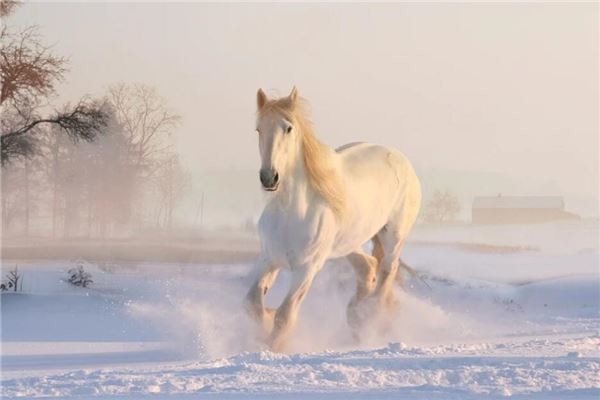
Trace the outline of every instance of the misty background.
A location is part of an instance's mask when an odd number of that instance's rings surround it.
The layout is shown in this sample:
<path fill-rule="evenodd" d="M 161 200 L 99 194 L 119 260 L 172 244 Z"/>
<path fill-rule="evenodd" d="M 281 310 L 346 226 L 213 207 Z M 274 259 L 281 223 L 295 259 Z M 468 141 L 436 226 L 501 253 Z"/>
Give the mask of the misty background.
<path fill-rule="evenodd" d="M 457 197 L 461 210 L 455 218 L 469 223 L 473 196 L 514 195 L 553 195 L 565 197 L 566 209 L 585 217 L 598 217 L 598 131 L 598 4 L 327 4 L 69 3 L 23 3 L 6 22 L 16 29 L 38 24 L 44 42 L 53 45 L 52 51 L 69 59 L 68 70 L 47 107 L 76 101 L 84 95 L 109 99 L 117 87 L 148 89 L 177 121 L 164 135 L 172 162 L 161 158 L 162 172 L 145 181 L 143 202 L 138 194 L 117 190 L 130 201 L 129 217 L 111 216 L 118 220 L 137 220 L 126 231 L 149 228 L 250 228 L 265 203 L 258 179 L 259 159 L 254 121 L 256 91 L 260 86 L 273 95 L 287 95 L 294 84 L 311 105 L 317 134 L 322 141 L 334 147 L 353 141 L 368 141 L 398 148 L 413 162 L 422 182 L 425 203 L 436 190 L 447 190 Z M 40 227 L 31 229 L 46 232 L 50 217 L 48 195 L 39 195 L 36 207 Z M 120 188 L 133 188 L 121 173 Z M 165 200 L 164 194 L 177 190 L 177 199 Z M 115 189 L 113 175 L 104 186 Z M 85 234 L 85 221 L 75 231 Z M 164 186 L 174 180 L 178 188 Z"/>

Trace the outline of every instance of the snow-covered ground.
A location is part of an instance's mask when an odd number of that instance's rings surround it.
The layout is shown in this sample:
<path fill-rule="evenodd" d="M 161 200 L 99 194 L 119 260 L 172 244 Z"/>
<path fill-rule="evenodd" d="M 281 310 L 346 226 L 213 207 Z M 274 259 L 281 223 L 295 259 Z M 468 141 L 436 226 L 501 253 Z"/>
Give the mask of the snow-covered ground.
<path fill-rule="evenodd" d="M 416 230 L 414 241 L 407 245 L 403 259 L 421 273 L 421 279 L 408 277 L 405 290 L 398 290 L 401 308 L 385 326 L 368 327 L 361 343 L 354 342 L 345 324 L 345 308 L 354 287 L 352 270 L 344 261 L 333 261 L 320 273 L 304 304 L 289 354 L 275 354 L 260 346 L 240 304 L 250 281 L 251 264 L 212 265 L 151 263 L 86 264 L 95 281 L 87 290 L 64 282 L 73 261 L 17 261 L 24 276 L 23 293 L 1 294 L 2 327 L 2 398 L 54 396 L 60 398 L 230 398 L 333 398 L 473 399 L 506 397 L 545 399 L 597 399 L 600 395 L 600 303 L 597 222 L 576 226 L 539 225 L 534 227 L 460 227 L 444 230 Z M 287 291 L 286 273 L 267 297 L 270 305 L 276 305 Z M 14 266 L 15 260 L 3 260 L 3 274 Z"/>

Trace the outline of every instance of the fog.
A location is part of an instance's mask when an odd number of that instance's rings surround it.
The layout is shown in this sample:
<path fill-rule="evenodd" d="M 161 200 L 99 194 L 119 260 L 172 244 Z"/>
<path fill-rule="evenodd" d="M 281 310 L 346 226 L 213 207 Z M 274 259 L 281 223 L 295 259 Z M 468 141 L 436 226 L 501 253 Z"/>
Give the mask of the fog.
<path fill-rule="evenodd" d="M 123 398 L 210 396 L 236 398 L 476 398 L 590 398 L 599 393 L 600 306 L 599 113 L 599 3 L 531 3 L 265 4 L 212 4 L 164 1 L 90 2 L 0 0 L 0 140 L 1 221 L 0 240 L 0 397 Z M 287 177 L 280 158 L 292 138 L 302 139 L 310 196 L 301 193 L 306 184 L 298 175 L 296 210 L 270 210 L 261 247 L 256 221 L 269 197 L 287 190 L 272 173 L 273 194 L 260 188 L 260 160 L 255 122 L 258 88 L 273 96 L 286 96 L 294 86 L 311 107 L 316 136 L 331 147 L 362 140 L 398 149 L 411 161 L 422 185 L 422 210 L 410 232 L 419 191 L 403 157 L 366 146 L 346 149 L 344 182 L 362 190 L 338 190 L 334 157 L 307 135 L 305 119 L 296 119 L 290 137 L 263 135 L 270 122 L 261 120 L 263 154 L 278 146 L 274 164 Z M 331 218 L 312 194 L 348 211 Z"/>
<path fill-rule="evenodd" d="M 182 227 L 197 222 L 199 206 L 206 226 L 238 225 L 257 216 L 263 203 L 257 172 L 259 163 L 254 121 L 256 91 L 260 86 L 272 94 L 286 95 L 294 84 L 311 104 L 317 135 L 332 147 L 354 141 L 367 141 L 397 147 L 410 158 L 422 180 L 426 201 L 436 189 L 453 191 L 462 203 L 459 219 L 469 221 L 472 197 L 479 195 L 563 195 L 567 209 L 583 216 L 598 216 L 598 4 L 339 4 L 308 4 L 92 3 L 51 3 L 24 3 L 10 19 L 12 26 L 39 25 L 46 42 L 54 44 L 54 50 L 70 59 L 68 76 L 58 87 L 56 103 L 74 101 L 83 95 L 102 96 L 115 82 L 140 83 L 154 87 L 182 120 L 174 132 L 177 152 L 190 177 L 191 187 L 178 209 L 176 219 Z"/>

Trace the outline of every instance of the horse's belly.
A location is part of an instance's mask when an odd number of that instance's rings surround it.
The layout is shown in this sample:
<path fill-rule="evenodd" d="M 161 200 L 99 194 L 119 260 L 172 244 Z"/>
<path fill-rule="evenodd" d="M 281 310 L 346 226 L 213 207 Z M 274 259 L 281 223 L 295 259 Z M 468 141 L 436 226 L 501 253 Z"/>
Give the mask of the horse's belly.
<path fill-rule="evenodd" d="M 330 258 L 338 258 L 347 256 L 349 254 L 354 252 L 371 238 L 359 237 L 353 238 L 344 238 L 340 240 L 333 246 Z"/>
<path fill-rule="evenodd" d="M 392 185 L 384 185 L 378 188 L 374 187 L 367 189 L 368 196 L 363 192 L 360 200 L 355 199 L 349 203 L 350 208 L 343 224 L 337 234 L 332 251 L 332 258 L 337 257 L 342 257 L 354 252 L 374 237 L 388 221 L 395 205 L 396 195 Z"/>
<path fill-rule="evenodd" d="M 379 209 L 374 212 L 364 213 L 356 213 L 345 225 L 338 233 L 336 240 L 332 249 L 332 258 L 342 257 L 354 252 L 361 247 L 380 231 L 382 227 L 386 224 L 389 217 L 389 213 L 387 207 L 383 209 Z"/>

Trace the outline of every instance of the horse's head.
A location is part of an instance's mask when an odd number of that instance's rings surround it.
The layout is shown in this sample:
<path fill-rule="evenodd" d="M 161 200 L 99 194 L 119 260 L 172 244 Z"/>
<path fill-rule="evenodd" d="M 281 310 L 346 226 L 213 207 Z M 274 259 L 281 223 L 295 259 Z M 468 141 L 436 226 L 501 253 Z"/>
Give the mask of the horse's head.
<path fill-rule="evenodd" d="M 281 183 L 290 173 L 296 163 L 300 141 L 298 122 L 293 113 L 299 101 L 295 86 L 289 96 L 277 99 L 268 99 L 265 93 L 260 88 L 257 93 L 257 99 L 258 113 L 256 130 L 259 135 L 259 148 L 261 159 L 260 180 L 264 189 L 268 191 L 276 191 Z"/>

